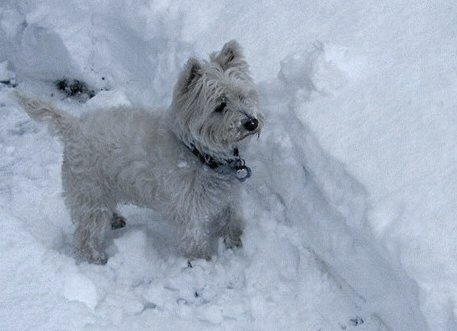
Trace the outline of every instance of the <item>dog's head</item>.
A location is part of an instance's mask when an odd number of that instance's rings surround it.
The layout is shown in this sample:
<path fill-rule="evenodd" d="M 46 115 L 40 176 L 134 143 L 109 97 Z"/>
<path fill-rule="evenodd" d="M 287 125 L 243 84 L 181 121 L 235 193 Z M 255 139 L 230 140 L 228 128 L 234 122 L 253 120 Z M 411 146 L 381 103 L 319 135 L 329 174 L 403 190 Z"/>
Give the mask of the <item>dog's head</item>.
<path fill-rule="evenodd" d="M 230 41 L 218 52 L 211 54 L 210 61 L 200 61 L 193 58 L 189 59 L 175 86 L 173 101 L 171 109 L 176 133 L 187 145 L 193 145 L 202 152 L 220 159 L 232 158 L 234 150 L 243 148 L 249 136 L 258 135 L 263 126 L 263 116 L 258 109 L 258 95 L 256 87 L 250 75 L 248 65 L 243 56 L 240 45 L 235 41 Z"/>

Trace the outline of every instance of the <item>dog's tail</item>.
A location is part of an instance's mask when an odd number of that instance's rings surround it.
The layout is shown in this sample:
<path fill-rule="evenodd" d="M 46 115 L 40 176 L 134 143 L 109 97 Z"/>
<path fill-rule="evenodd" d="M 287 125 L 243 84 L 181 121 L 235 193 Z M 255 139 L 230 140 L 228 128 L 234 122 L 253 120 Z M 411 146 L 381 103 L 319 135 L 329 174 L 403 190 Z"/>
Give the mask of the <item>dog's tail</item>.
<path fill-rule="evenodd" d="M 50 126 L 50 132 L 55 135 L 65 138 L 70 136 L 78 122 L 77 118 L 69 114 L 55 108 L 49 103 L 24 94 L 16 91 L 15 96 L 18 102 L 32 119 L 42 122 L 47 122 Z"/>

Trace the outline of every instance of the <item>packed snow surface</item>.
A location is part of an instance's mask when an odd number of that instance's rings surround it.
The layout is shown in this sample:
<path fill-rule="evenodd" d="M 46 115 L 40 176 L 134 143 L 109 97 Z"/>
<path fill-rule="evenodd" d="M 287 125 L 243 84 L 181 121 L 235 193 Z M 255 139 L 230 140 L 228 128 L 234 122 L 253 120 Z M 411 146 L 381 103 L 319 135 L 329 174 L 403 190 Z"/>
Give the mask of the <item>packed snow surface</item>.
<path fill-rule="evenodd" d="M 457 180 L 457 1 L 366 1 L 311 0 L 307 1 L 176 1 L 2 0 L 0 7 L 0 251 L 0 330 L 407 330 L 457 330 Z M 75 116 L 106 106 L 168 106 L 178 72 L 189 56 L 205 57 L 233 38 L 241 43 L 260 91 L 267 124 L 259 140 L 254 142 L 246 159 L 254 174 L 243 186 L 242 205 L 247 222 L 242 249 L 226 250 L 222 244 L 212 261 L 194 261 L 192 267 L 176 253 L 172 229 L 153 211 L 126 206 L 127 227 L 112 233 L 109 245 L 110 260 L 104 266 L 76 263 L 71 248 L 72 224 L 61 196 L 60 168 L 62 147 L 47 131 L 46 127 L 30 120 L 13 99 L 12 92 L 16 88 L 52 101 Z M 70 98 L 55 89 L 54 81 L 65 78 L 83 81 L 98 94 L 92 98 Z"/>

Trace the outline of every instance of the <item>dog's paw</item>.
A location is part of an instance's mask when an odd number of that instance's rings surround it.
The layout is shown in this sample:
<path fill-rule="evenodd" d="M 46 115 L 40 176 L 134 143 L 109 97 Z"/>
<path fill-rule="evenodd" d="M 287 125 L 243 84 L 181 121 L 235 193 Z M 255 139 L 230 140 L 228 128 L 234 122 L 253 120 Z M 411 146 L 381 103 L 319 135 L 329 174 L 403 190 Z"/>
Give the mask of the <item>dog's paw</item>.
<path fill-rule="evenodd" d="M 88 251 L 84 252 L 80 251 L 82 250 L 78 250 L 75 252 L 77 257 L 76 258 L 78 262 L 78 263 L 83 262 L 87 262 L 93 264 L 101 265 L 105 265 L 107 263 L 108 259 L 106 253 L 102 252 L 97 252 L 93 251 L 89 253 Z"/>
<path fill-rule="evenodd" d="M 224 244 L 227 249 L 241 248 L 243 245 L 240 237 L 233 238 L 231 237 L 225 237 L 223 241 L 224 241 Z"/>
<path fill-rule="evenodd" d="M 100 251 L 92 249 L 91 250 L 87 252 L 88 253 L 84 255 L 86 256 L 88 262 L 94 264 L 102 265 L 106 264 L 108 260 L 108 256 L 107 255 L 104 251 Z"/>
<path fill-rule="evenodd" d="M 237 248 L 242 247 L 242 244 L 241 237 L 243 233 L 242 229 L 235 227 L 236 228 L 231 228 L 224 236 L 224 241 L 223 239 L 226 248 L 229 249 Z"/>
<path fill-rule="evenodd" d="M 181 243 L 181 248 L 182 251 L 184 256 L 191 262 L 195 260 L 203 259 L 210 262 L 213 251 L 208 243 L 209 242 L 200 242 L 192 241 L 191 243 L 187 243 L 187 245 L 182 245 L 184 243 Z"/>
<path fill-rule="evenodd" d="M 99 256 L 96 258 L 92 258 L 89 262 L 93 264 L 104 265 L 108 262 L 108 257 L 104 253 L 103 256 Z"/>
<path fill-rule="evenodd" d="M 111 226 L 113 230 L 118 229 L 120 229 L 126 226 L 126 221 L 124 217 L 116 213 L 114 213 L 111 222 Z"/>
<path fill-rule="evenodd" d="M 87 261 L 88 263 L 102 265 L 106 264 L 108 260 L 108 257 L 104 250 L 96 242 L 92 241 L 85 240 L 85 241 L 75 241 L 74 252 L 76 257 L 79 262 Z"/>
<path fill-rule="evenodd" d="M 187 253 L 183 254 L 187 257 L 188 261 L 188 267 L 192 268 L 193 267 L 192 262 L 198 260 L 202 260 L 211 261 L 212 259 L 211 255 L 209 253 L 201 252 L 195 252 L 195 251 L 191 253 Z"/>

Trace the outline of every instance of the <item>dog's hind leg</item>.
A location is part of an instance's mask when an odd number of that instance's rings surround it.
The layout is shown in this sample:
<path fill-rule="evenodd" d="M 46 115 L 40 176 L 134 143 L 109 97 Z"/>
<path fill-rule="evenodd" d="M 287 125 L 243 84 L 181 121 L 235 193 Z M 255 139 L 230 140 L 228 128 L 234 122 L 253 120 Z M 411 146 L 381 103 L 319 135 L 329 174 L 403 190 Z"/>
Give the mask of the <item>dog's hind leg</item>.
<path fill-rule="evenodd" d="M 100 264 L 105 264 L 108 259 L 105 252 L 105 246 L 104 248 L 106 233 L 111 227 L 111 223 L 113 216 L 112 211 L 106 208 L 94 207 L 84 208 L 85 211 L 78 217 L 77 227 L 74 236 L 74 243 L 77 255 L 91 263 Z"/>
<path fill-rule="evenodd" d="M 114 214 L 115 204 L 101 187 L 94 180 L 85 180 L 91 176 L 75 176 L 71 169 L 64 160 L 64 164 L 62 168 L 62 178 L 63 182 L 65 203 L 70 211 L 72 220 L 76 225 L 76 229 L 74 235 L 74 246 L 76 255 L 80 258 L 86 260 L 91 263 L 104 264 L 108 261 L 104 249 L 105 239 L 107 232 L 111 230 L 111 224 Z"/>

